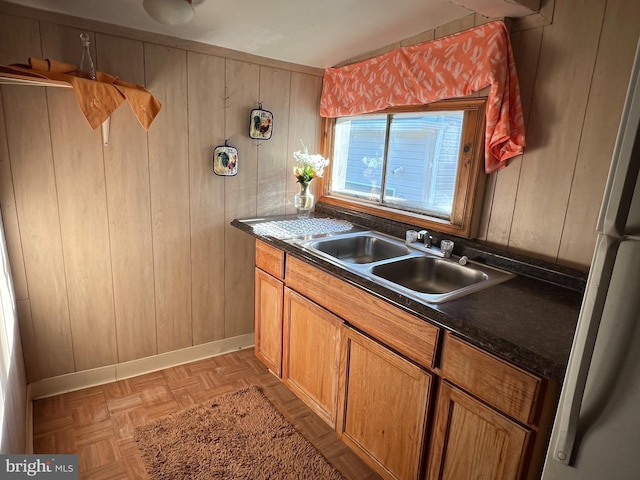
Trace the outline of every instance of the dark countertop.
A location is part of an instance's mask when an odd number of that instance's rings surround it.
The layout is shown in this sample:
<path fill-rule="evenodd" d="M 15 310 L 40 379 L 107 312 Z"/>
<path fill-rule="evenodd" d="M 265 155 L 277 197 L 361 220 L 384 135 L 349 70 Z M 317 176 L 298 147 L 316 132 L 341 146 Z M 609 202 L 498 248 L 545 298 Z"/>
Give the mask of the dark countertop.
<path fill-rule="evenodd" d="M 283 239 L 256 234 L 253 227 L 264 222 L 296 219 L 295 215 L 259 219 L 233 220 L 232 225 L 286 252 L 367 290 L 371 293 L 438 326 L 455 333 L 469 342 L 524 369 L 559 382 L 563 380 L 581 303 L 586 274 L 518 256 L 511 257 L 497 251 L 462 240 L 459 246 L 457 238 L 455 254 L 469 254 L 469 258 L 513 271 L 518 274 L 515 278 L 481 291 L 440 304 L 426 304 L 418 302 L 339 267 Z M 366 224 L 363 228 L 376 229 Z"/>

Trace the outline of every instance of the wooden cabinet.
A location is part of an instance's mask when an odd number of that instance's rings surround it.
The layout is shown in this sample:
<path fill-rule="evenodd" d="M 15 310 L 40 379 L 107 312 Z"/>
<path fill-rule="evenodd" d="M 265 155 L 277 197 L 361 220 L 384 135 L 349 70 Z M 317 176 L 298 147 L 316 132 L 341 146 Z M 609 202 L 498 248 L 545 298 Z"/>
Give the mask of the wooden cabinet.
<path fill-rule="evenodd" d="M 440 372 L 443 379 L 439 390 L 426 479 L 431 480 L 483 479 L 502 480 L 513 480 L 539 477 L 540 457 L 548 436 L 548 428 L 539 428 L 543 402 L 544 383 L 542 379 L 503 361 L 447 333 L 444 339 Z M 551 424 L 548 418 L 541 422 Z"/>
<path fill-rule="evenodd" d="M 429 480 L 471 480 L 475 479 L 512 480 L 519 478 L 523 466 L 528 442 L 531 432 L 488 406 L 446 382 L 442 382 L 439 393 L 428 477 Z"/>
<path fill-rule="evenodd" d="M 286 285 L 337 315 L 356 328 L 420 365 L 429 369 L 434 367 L 435 353 L 440 337 L 439 328 L 349 283 L 293 257 L 287 257 L 286 268 Z"/>
<path fill-rule="evenodd" d="M 432 380 L 431 374 L 380 344 L 345 326 L 342 342 L 342 365 L 340 379 L 340 395 L 337 431 L 339 436 L 365 461 L 386 479 L 418 479 L 421 470 Z"/>
<path fill-rule="evenodd" d="M 453 335 L 447 334 L 444 339 L 441 364 L 442 376 L 458 386 L 470 392 L 492 406 L 523 423 L 530 423 L 535 420 L 542 384 L 542 379 L 510 364 L 463 341 Z"/>
<path fill-rule="evenodd" d="M 284 253 L 260 241 L 256 241 L 255 293 L 254 297 L 255 305 L 255 354 L 272 372 L 281 378 L 282 368 L 282 328 L 284 284 L 282 280 L 284 269 Z"/>
<path fill-rule="evenodd" d="M 340 438 L 385 479 L 468 480 L 480 479 L 503 480 L 533 480 L 539 478 L 558 396 L 558 385 L 516 367 L 472 345 L 399 307 L 357 286 L 277 249 L 262 241 L 256 241 L 255 354 L 308 406 L 335 429 Z"/>
<path fill-rule="evenodd" d="M 281 377 L 282 369 L 282 325 L 283 303 L 283 282 L 256 268 L 255 273 L 255 354 L 272 372 Z"/>
<path fill-rule="evenodd" d="M 288 288 L 285 288 L 284 298 L 283 351 L 283 371 L 282 378 L 286 385 L 313 410 L 331 426 L 335 428 L 338 391 L 338 378 L 340 354 L 340 336 L 342 320 L 328 311 Z"/>

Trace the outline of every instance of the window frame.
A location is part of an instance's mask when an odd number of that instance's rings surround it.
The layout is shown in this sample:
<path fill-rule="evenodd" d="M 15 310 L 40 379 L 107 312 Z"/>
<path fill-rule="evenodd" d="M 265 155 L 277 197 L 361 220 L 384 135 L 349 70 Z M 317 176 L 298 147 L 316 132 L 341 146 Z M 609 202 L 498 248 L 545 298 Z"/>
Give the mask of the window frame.
<path fill-rule="evenodd" d="M 467 238 L 475 238 L 479 223 L 486 176 L 484 172 L 484 146 L 486 97 L 469 97 L 435 102 L 425 105 L 391 108 L 372 113 L 388 114 L 410 112 L 464 110 L 465 116 L 452 211 L 450 220 L 428 216 L 423 214 L 397 209 L 389 206 L 379 205 L 329 192 L 332 163 L 327 167 L 319 189 L 321 202 L 394 221 Z M 323 118 L 322 155 L 331 159 L 333 151 L 335 118 Z"/>

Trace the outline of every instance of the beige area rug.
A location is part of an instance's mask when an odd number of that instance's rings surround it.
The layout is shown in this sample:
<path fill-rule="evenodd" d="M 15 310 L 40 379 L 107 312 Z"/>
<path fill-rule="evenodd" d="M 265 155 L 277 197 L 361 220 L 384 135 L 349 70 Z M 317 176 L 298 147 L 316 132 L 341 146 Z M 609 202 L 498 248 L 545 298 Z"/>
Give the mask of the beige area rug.
<path fill-rule="evenodd" d="M 258 387 L 253 386 L 214 399 L 206 403 L 135 429 L 135 438 L 151 480 L 241 479 L 246 480 L 257 479 L 343 480 L 343 476 L 277 411 Z"/>

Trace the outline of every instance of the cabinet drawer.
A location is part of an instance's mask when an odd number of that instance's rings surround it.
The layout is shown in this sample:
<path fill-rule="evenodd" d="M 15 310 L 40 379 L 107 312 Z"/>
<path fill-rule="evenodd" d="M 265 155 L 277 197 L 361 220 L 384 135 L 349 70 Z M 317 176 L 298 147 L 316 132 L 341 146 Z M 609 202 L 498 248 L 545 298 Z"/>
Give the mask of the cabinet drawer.
<path fill-rule="evenodd" d="M 286 285 L 339 316 L 347 322 L 426 368 L 433 368 L 435 351 L 440 332 L 439 328 L 400 309 L 349 283 L 293 257 L 288 257 L 286 267 Z"/>
<path fill-rule="evenodd" d="M 256 266 L 275 277 L 282 280 L 284 277 L 284 252 L 276 248 L 269 245 L 263 241 L 257 240 L 256 243 Z"/>
<path fill-rule="evenodd" d="M 540 394 L 542 379 L 503 361 L 447 333 L 444 340 L 442 359 L 442 376 L 458 386 L 473 394 L 499 410 L 522 422 L 529 424 L 535 420 L 536 404 Z"/>

